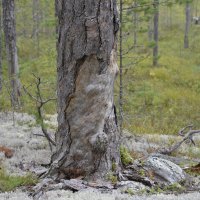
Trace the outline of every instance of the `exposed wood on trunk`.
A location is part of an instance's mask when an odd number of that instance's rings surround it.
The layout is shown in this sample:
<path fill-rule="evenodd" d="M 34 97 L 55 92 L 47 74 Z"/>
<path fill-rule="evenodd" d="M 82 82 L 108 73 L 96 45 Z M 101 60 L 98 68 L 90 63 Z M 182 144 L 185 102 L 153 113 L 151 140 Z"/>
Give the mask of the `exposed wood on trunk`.
<path fill-rule="evenodd" d="M 114 115 L 113 96 L 114 80 L 118 71 L 116 59 L 116 35 L 119 25 L 116 4 L 116 0 L 111 1 L 107 0 L 95 0 L 97 1 L 85 0 L 74 1 L 68 0 L 56 0 L 56 6 L 58 21 L 58 40 L 57 45 L 58 57 L 57 62 L 58 80 L 58 130 L 56 134 L 56 150 L 52 158 L 52 164 L 49 173 L 50 176 L 54 175 L 57 177 L 73 178 L 81 176 L 100 178 L 104 177 L 112 168 L 113 162 L 120 166 L 119 143 L 119 134 Z"/>
<path fill-rule="evenodd" d="M 19 103 L 20 87 L 20 82 L 18 76 L 19 76 L 19 72 L 18 59 L 16 41 L 16 33 L 15 14 L 15 7 L 14 0 L 8 0 L 10 1 L 4 0 L 2 0 L 3 14 L 3 26 L 5 39 L 6 49 L 8 64 L 9 78 L 11 82 L 12 94 L 12 105 L 18 105 Z"/>

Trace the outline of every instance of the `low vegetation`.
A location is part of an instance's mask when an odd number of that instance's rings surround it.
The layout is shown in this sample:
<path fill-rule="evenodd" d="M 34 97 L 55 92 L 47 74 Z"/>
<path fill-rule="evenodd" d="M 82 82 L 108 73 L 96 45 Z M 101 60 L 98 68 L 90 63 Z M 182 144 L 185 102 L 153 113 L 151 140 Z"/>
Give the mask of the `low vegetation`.
<path fill-rule="evenodd" d="M 7 174 L 7 173 L 4 169 L 0 168 L 0 192 L 4 192 L 11 191 L 15 190 L 17 187 L 24 186 L 30 186 L 35 185 L 38 181 L 36 177 L 31 174 L 28 174 L 24 176 L 19 176 L 11 175 Z"/>
<path fill-rule="evenodd" d="M 127 148 L 125 146 L 121 145 L 120 148 L 120 153 L 122 164 L 127 165 L 132 163 L 133 161 L 133 159 Z"/>

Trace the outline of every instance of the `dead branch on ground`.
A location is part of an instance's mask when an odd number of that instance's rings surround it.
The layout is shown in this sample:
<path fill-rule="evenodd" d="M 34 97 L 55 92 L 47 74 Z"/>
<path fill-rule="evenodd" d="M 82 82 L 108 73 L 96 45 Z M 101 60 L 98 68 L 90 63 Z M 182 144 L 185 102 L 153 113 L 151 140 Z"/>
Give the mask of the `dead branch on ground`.
<path fill-rule="evenodd" d="M 199 134 L 200 132 L 200 130 L 193 130 L 193 125 L 189 125 L 180 130 L 178 134 L 183 137 L 183 139 L 177 143 L 175 144 L 171 147 L 167 149 L 162 149 L 159 153 L 167 155 L 169 155 L 180 147 L 183 143 L 187 143 L 188 142 L 193 144 L 194 145 L 195 145 L 194 138 L 193 140 L 194 135 Z"/>

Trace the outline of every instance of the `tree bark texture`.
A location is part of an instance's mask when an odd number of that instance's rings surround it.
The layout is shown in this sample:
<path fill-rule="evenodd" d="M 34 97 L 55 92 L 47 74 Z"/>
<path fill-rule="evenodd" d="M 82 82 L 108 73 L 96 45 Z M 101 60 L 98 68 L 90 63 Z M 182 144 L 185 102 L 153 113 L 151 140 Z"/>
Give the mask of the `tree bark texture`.
<path fill-rule="evenodd" d="M 189 2 L 186 2 L 185 13 L 186 20 L 185 23 L 185 29 L 184 44 L 184 48 L 189 48 L 189 32 L 190 26 L 191 12 L 191 7 Z"/>
<path fill-rule="evenodd" d="M 154 39 L 155 45 L 153 49 L 153 66 L 157 66 L 158 62 L 158 40 L 159 34 L 158 30 L 159 26 L 159 2 L 158 0 L 154 0 L 154 7 L 155 11 L 154 16 Z"/>
<path fill-rule="evenodd" d="M 120 21 L 121 23 L 119 31 L 119 58 L 120 56 L 119 77 L 120 82 L 119 91 L 119 122 L 120 134 L 122 133 L 123 125 L 123 26 L 122 28 L 123 14 L 122 12 L 123 8 L 123 4 L 122 0 L 120 0 Z"/>
<path fill-rule="evenodd" d="M 19 72 L 18 59 L 16 43 L 16 33 L 15 14 L 15 7 L 14 0 L 2 0 L 3 14 L 3 25 L 5 41 L 8 64 L 9 76 L 11 82 L 12 94 L 12 103 L 13 105 L 18 103 L 18 98 L 20 94 L 20 83 L 18 77 Z"/>
<path fill-rule="evenodd" d="M 61 175 L 58 177 L 73 178 L 81 176 L 99 178 L 105 176 L 107 172 L 111 170 L 114 163 L 120 165 L 119 144 L 119 132 L 115 122 L 113 98 L 114 80 L 118 71 L 116 59 L 116 34 L 118 30 L 118 17 L 116 5 L 116 0 L 56 0 L 56 14 L 58 17 L 58 36 L 57 49 L 58 57 L 57 61 L 58 85 L 58 130 L 56 134 L 56 150 L 52 157 L 52 164 L 49 173 L 51 175 Z"/>
<path fill-rule="evenodd" d="M 0 1 L 0 93 L 2 89 L 3 79 L 2 64 L 2 4 L 1 0 Z"/>

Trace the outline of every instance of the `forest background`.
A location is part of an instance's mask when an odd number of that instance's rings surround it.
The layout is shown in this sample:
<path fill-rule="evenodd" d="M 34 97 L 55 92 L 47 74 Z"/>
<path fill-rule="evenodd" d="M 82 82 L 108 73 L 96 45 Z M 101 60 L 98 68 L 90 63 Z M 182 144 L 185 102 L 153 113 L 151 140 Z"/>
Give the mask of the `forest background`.
<path fill-rule="evenodd" d="M 200 106 L 199 108 L 200 90 L 200 25 L 193 20 L 200 15 L 200 2 L 197 0 L 190 1 L 186 0 L 160 0 L 158 5 L 156 0 L 142 0 L 138 1 L 128 0 L 123 1 L 122 25 L 121 36 L 122 41 L 121 52 L 121 73 L 122 83 L 121 88 L 123 92 L 121 103 L 123 112 L 119 113 L 120 108 L 119 103 L 120 77 L 116 80 L 115 89 L 115 99 L 118 115 L 123 115 L 123 128 L 138 134 L 143 133 L 176 134 L 180 128 L 192 123 L 197 129 L 200 121 Z M 42 0 L 21 0 L 15 1 L 16 7 L 15 6 L 18 57 L 20 69 L 18 74 L 21 82 L 32 94 L 37 93 L 36 88 L 34 83 L 35 79 L 33 74 L 41 78 L 43 83 L 41 88 L 43 97 L 47 98 L 56 96 L 56 19 L 55 14 L 54 1 Z M 0 110 L 5 111 L 10 110 L 11 106 L 9 90 L 8 71 L 6 57 L 5 44 L 2 44 L 2 52 L 3 86 L 0 95 Z M 20 98 L 21 106 L 13 108 L 17 111 L 37 115 L 36 103 L 29 98 L 23 91 Z M 153 66 L 152 52 L 157 44 L 154 38 L 154 20 L 155 14 L 159 12 L 159 35 L 158 46 L 157 65 Z M 184 41 L 186 26 L 186 9 L 188 5 L 190 6 L 189 30 L 188 38 L 189 44 L 188 48 L 184 48 Z M 52 101 L 45 105 L 45 113 L 53 115 L 56 111 L 56 102 Z M 119 53 L 119 67 L 120 65 L 120 51 Z"/>

